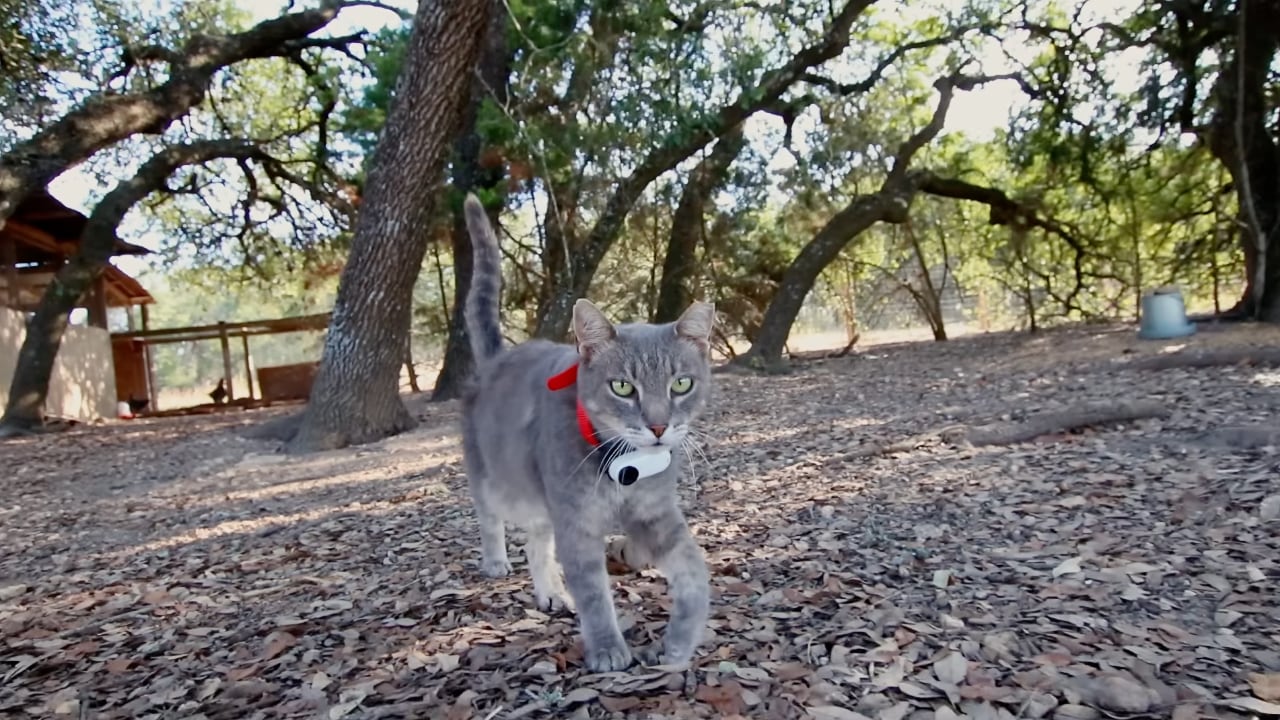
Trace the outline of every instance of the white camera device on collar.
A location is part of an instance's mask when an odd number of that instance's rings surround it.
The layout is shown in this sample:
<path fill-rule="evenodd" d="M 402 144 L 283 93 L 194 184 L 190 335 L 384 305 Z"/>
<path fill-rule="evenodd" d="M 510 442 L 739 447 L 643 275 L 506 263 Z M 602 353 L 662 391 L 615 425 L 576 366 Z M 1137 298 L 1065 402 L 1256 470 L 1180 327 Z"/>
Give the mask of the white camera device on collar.
<path fill-rule="evenodd" d="M 655 475 L 668 468 L 671 462 L 671 453 L 669 449 L 661 446 L 652 446 L 625 453 L 617 457 L 610 462 L 607 469 L 610 477 L 620 484 L 626 486 L 631 485 L 641 479 Z"/>

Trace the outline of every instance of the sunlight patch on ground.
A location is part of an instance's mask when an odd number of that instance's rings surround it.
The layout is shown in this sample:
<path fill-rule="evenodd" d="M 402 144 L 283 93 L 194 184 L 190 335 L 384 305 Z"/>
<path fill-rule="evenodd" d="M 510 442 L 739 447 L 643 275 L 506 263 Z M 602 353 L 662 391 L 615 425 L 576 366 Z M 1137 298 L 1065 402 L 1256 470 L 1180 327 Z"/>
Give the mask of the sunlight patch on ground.
<path fill-rule="evenodd" d="M 343 514 L 357 513 L 371 520 L 397 512 L 399 503 L 395 501 L 380 500 L 375 502 L 325 505 L 314 509 L 291 513 L 268 514 L 253 518 L 229 520 L 212 525 L 198 527 L 148 542 L 135 545 L 101 556 L 110 559 L 118 559 L 175 548 L 203 541 L 221 538 L 256 535 L 269 536 L 277 530 L 304 523 L 310 523 Z M 434 495 L 439 493 L 430 492 L 423 495 Z"/>
<path fill-rule="evenodd" d="M 1251 380 L 1256 383 L 1264 387 L 1280 387 L 1280 372 L 1276 371 L 1262 371 L 1254 374 Z"/>
<path fill-rule="evenodd" d="M 220 494 L 219 502 L 251 500 L 263 500 L 282 496 L 295 495 L 342 486 L 348 486 L 387 481 L 386 473 L 367 469 L 362 471 L 333 474 L 319 477 L 302 478 L 273 485 Z M 448 463 L 444 461 L 422 464 L 411 473 L 415 475 L 427 473 L 437 477 L 433 479 L 424 478 L 424 491 L 427 487 L 443 489 L 442 479 L 443 469 Z"/>

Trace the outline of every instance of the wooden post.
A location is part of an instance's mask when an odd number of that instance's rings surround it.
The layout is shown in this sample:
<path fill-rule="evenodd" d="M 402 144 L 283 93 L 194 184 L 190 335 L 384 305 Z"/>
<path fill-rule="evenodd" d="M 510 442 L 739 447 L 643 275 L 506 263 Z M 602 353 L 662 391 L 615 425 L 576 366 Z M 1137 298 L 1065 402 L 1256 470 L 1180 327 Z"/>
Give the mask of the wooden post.
<path fill-rule="evenodd" d="M 7 284 L 8 305 L 17 310 L 20 305 L 19 275 L 17 265 L 17 239 L 11 236 L 0 242 L 0 265 L 4 266 Z"/>
<path fill-rule="evenodd" d="M 87 298 L 88 325 L 108 330 L 107 303 L 107 296 L 104 275 L 100 275 L 93 281 Z"/>
<path fill-rule="evenodd" d="M 243 348 L 244 364 L 246 376 L 248 399 L 252 401 L 255 397 L 255 390 L 250 350 L 248 338 L 248 334 L 246 333 L 241 335 Z"/>
<path fill-rule="evenodd" d="M 235 398 L 233 390 L 232 373 L 232 363 L 228 331 L 225 322 L 219 321 L 219 338 L 221 346 L 223 358 L 225 387 L 227 394 L 227 402 L 232 402 Z"/>
<path fill-rule="evenodd" d="M 158 400 L 158 391 L 155 380 L 154 360 L 150 342 L 143 339 L 143 348 L 146 370 L 148 405 L 152 412 L 159 411 Z M 141 324 L 143 332 L 150 330 L 148 308 L 146 304 L 141 304 L 140 308 Z"/>

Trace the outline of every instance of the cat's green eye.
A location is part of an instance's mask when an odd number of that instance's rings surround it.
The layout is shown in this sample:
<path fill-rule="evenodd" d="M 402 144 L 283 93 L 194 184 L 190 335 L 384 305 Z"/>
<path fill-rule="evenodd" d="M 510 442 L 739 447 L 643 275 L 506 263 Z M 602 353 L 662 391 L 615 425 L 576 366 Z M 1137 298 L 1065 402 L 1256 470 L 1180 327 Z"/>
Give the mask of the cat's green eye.
<path fill-rule="evenodd" d="M 692 389 L 693 383 L 692 377 L 682 376 L 674 379 L 671 384 L 671 389 L 673 393 L 680 395 L 688 393 Z"/>
<path fill-rule="evenodd" d="M 620 397 L 629 397 L 634 394 L 635 388 L 633 384 L 624 380 L 612 380 L 610 383 L 610 388 L 614 394 Z"/>

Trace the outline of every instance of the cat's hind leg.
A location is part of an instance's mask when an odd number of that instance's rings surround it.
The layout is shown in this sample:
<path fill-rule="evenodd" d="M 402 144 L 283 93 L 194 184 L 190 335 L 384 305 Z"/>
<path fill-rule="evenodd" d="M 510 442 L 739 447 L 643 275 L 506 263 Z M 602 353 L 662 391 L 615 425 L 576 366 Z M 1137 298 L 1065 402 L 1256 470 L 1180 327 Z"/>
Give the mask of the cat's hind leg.
<path fill-rule="evenodd" d="M 487 576 L 493 578 L 508 576 L 511 572 L 512 566 L 507 553 L 504 523 L 500 516 L 493 512 L 481 497 L 473 497 L 473 504 L 476 510 L 481 542 L 481 570 Z"/>
<path fill-rule="evenodd" d="M 573 610 L 574 606 L 562 579 L 560 566 L 555 556 L 555 542 L 552 526 L 545 522 L 537 522 L 526 528 L 527 538 L 525 549 L 528 559 L 534 590 L 535 602 L 538 609 L 545 612 L 557 611 L 562 609 Z"/>
<path fill-rule="evenodd" d="M 471 438 L 464 436 L 464 461 L 472 503 L 477 518 L 481 543 L 481 570 L 484 575 L 494 578 L 507 576 L 511 573 L 512 567 L 507 553 L 504 523 L 501 515 L 497 513 L 485 491 L 486 481 L 484 464 L 480 462 L 478 449 L 472 446 Z"/>

